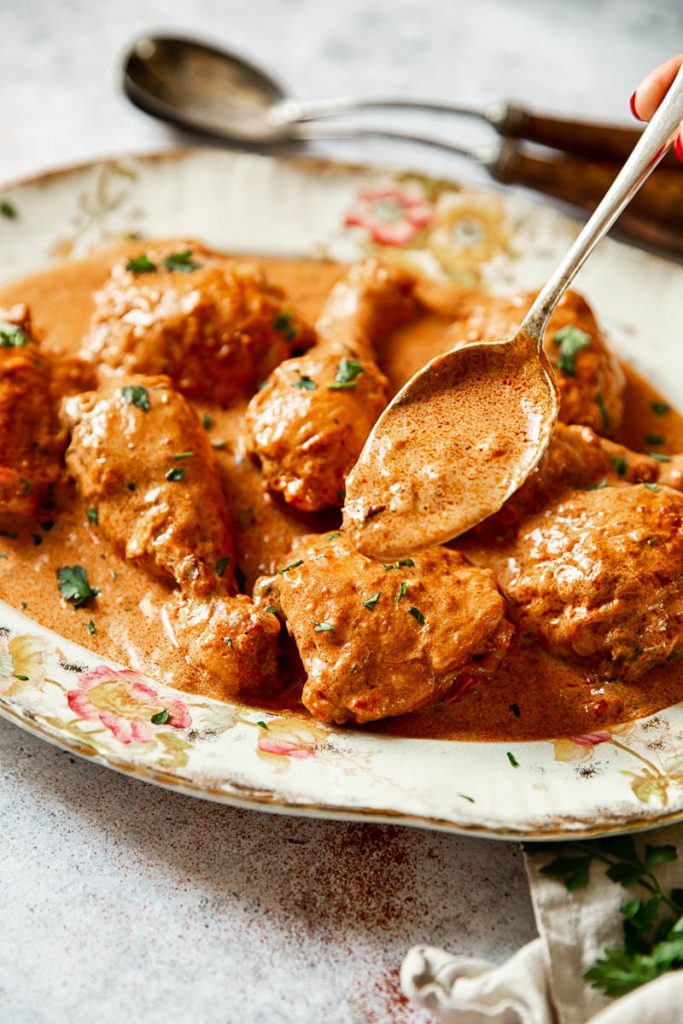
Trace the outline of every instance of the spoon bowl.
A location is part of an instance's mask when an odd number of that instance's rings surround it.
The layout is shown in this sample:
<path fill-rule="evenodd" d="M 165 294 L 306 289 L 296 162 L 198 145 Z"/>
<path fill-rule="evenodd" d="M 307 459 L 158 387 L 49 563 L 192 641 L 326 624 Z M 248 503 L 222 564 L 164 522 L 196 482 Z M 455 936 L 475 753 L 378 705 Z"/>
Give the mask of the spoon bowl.
<path fill-rule="evenodd" d="M 218 139 L 230 138 L 233 142 L 259 145 L 287 141 L 290 137 L 286 118 L 278 112 L 289 102 L 281 86 L 266 73 L 243 58 L 197 41 L 169 36 L 154 36 L 138 40 L 125 59 L 123 69 L 123 87 L 130 100 L 146 112 L 181 127 L 198 131 Z"/>
<path fill-rule="evenodd" d="M 438 544 L 464 533 L 503 505 L 538 464 L 549 441 L 560 407 L 553 370 L 541 350 L 539 340 L 522 330 L 509 340 L 465 345 L 435 358 L 406 384 L 375 425 L 346 484 L 344 527 L 361 551 L 389 562 L 428 544 Z"/>

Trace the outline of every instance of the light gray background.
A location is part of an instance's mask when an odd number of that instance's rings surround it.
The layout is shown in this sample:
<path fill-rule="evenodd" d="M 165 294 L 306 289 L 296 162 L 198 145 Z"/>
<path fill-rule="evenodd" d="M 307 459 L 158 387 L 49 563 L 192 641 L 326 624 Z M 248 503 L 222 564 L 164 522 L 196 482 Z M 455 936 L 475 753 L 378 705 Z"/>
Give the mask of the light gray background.
<path fill-rule="evenodd" d="M 394 828 L 278 818 L 193 801 L 79 762 L 0 721 L 0 1020 L 3 1024 L 200 1022 L 204 1024 L 400 1024 L 427 1020 L 398 998 L 397 972 L 404 950 L 415 941 L 431 941 L 461 952 L 502 960 L 535 934 L 520 854 L 517 847 Z M 627 97 L 648 68 L 683 47 L 683 6 L 679 0 L 430 0 L 341 0 L 128 0 L 99 3 L 86 0 L 0 0 L 0 178 L 5 180 L 49 167 L 111 153 L 143 151 L 173 144 L 178 138 L 129 106 L 118 92 L 118 59 L 130 38 L 148 29 L 172 28 L 219 40 L 263 62 L 298 95 L 313 97 L 342 93 L 429 95 L 479 104 L 505 98 L 524 101 L 547 110 L 628 120 Z M 327 145 L 324 151 L 361 159 L 398 160 L 448 175 L 464 170 L 450 156 L 382 146 Z"/>

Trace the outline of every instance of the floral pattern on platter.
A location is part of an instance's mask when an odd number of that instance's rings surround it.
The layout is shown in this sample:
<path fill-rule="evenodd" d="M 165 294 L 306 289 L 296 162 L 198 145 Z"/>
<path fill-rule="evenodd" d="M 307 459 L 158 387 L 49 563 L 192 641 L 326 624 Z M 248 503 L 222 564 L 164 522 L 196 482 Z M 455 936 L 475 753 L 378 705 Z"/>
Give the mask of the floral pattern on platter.
<path fill-rule="evenodd" d="M 343 227 L 351 232 L 362 253 L 379 255 L 386 260 L 420 272 L 447 279 L 467 287 L 476 287 L 481 281 L 483 268 L 501 254 L 511 255 L 511 227 L 502 204 L 467 190 L 456 190 L 414 176 L 397 183 L 360 190 L 344 217 Z"/>
<path fill-rule="evenodd" d="M 637 800 L 644 804 L 657 804 L 663 807 L 668 806 L 671 788 L 683 788 L 683 754 L 678 753 L 662 758 L 658 755 L 658 749 L 661 745 L 661 738 L 644 746 L 654 748 L 652 753 L 645 754 L 637 748 L 643 741 L 631 739 L 630 743 L 624 742 L 624 738 L 633 736 L 635 729 L 634 722 L 579 736 L 554 740 L 555 760 L 561 762 L 586 762 L 591 760 L 598 746 L 607 744 L 634 759 L 639 765 L 638 771 L 622 769 L 620 773 L 631 780 L 630 787 Z M 644 724 L 646 733 L 659 720 L 655 717 Z"/>

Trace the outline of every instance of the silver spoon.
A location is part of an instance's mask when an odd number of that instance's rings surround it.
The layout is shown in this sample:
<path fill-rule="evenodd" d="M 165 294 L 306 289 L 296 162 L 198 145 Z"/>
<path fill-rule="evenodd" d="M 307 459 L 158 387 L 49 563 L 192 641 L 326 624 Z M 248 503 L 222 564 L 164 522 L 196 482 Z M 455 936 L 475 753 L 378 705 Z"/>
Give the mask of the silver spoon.
<path fill-rule="evenodd" d="M 570 284 L 595 247 L 666 153 L 683 119 L 683 68 L 615 181 L 548 282 L 541 291 L 514 336 L 494 343 L 476 342 L 435 358 L 403 387 L 375 425 L 346 484 L 344 524 L 360 551 L 388 561 L 424 546 L 452 540 L 498 510 L 536 468 L 547 446 L 558 415 L 558 398 L 553 373 L 543 351 L 542 341 L 550 316 Z"/>

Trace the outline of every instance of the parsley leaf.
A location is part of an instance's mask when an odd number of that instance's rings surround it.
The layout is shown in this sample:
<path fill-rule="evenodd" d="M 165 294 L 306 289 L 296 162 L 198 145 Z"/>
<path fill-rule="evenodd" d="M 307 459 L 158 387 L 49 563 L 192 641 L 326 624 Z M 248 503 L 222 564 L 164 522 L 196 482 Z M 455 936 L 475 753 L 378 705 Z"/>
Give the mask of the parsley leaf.
<path fill-rule="evenodd" d="M 395 599 L 396 603 L 400 602 L 403 597 L 407 595 L 407 582 L 403 581 L 400 585 Z"/>
<path fill-rule="evenodd" d="M 667 463 L 672 461 L 672 456 L 663 453 L 653 452 L 651 451 L 647 453 L 649 457 L 661 463 Z"/>
<path fill-rule="evenodd" d="M 156 272 L 158 268 L 144 253 L 139 256 L 131 258 L 127 261 L 126 270 L 136 275 Z"/>
<path fill-rule="evenodd" d="M 133 405 L 145 412 L 151 410 L 151 404 L 148 389 L 142 386 L 136 385 L 130 385 L 122 388 L 122 394 L 124 401 L 128 404 Z"/>
<path fill-rule="evenodd" d="M 291 570 L 296 568 L 303 564 L 304 559 L 298 559 L 284 568 L 279 570 L 279 574 L 284 574 Z"/>
<path fill-rule="evenodd" d="M 169 470 L 165 475 L 165 480 L 172 482 L 179 482 L 183 480 L 186 474 L 185 469 L 181 467 L 177 467 Z"/>
<path fill-rule="evenodd" d="M 214 420 L 212 416 L 208 413 L 204 413 L 201 418 L 202 426 L 207 432 L 211 430 L 214 425 Z"/>
<path fill-rule="evenodd" d="M 609 430 L 611 423 L 610 416 L 604 396 L 602 392 L 598 392 L 596 399 L 596 401 L 600 411 L 604 428 Z"/>
<path fill-rule="evenodd" d="M 98 525 L 98 517 L 99 515 L 97 507 L 91 507 L 87 509 L 86 515 L 89 522 L 94 525 Z"/>
<path fill-rule="evenodd" d="M 17 219 L 17 211 L 13 204 L 6 200 L 0 200 L 0 215 L 7 219 Z"/>
<path fill-rule="evenodd" d="M 28 345 L 30 341 L 28 334 L 18 325 L 9 321 L 0 319 L 0 348 L 16 348 Z"/>
<path fill-rule="evenodd" d="M 627 461 L 624 457 L 618 456 L 611 457 L 611 461 L 617 473 L 621 476 L 625 476 L 627 472 Z"/>
<path fill-rule="evenodd" d="M 152 724 L 159 725 L 163 725 L 167 723 L 170 719 L 171 715 L 168 709 L 163 709 L 163 710 L 152 715 L 150 720 Z"/>
<path fill-rule="evenodd" d="M 298 379 L 291 384 L 292 387 L 304 390 L 311 391 L 317 389 L 317 384 L 310 376 L 304 375 L 300 375 Z"/>
<path fill-rule="evenodd" d="M 331 384 L 327 386 L 328 390 L 340 390 L 354 388 L 356 387 L 356 378 L 364 372 L 362 364 L 357 360 L 344 357 L 339 362 L 335 377 L 335 381 Z"/>
<path fill-rule="evenodd" d="M 293 324 L 293 314 L 289 311 L 283 311 L 276 316 L 273 322 L 273 329 L 279 333 L 283 333 L 288 341 L 293 341 L 297 336 L 298 332 L 296 328 Z"/>
<path fill-rule="evenodd" d="M 513 754 L 509 750 L 506 754 L 510 764 L 513 768 L 519 767 L 519 763 Z"/>
<path fill-rule="evenodd" d="M 411 615 L 417 620 L 420 625 L 425 625 L 425 618 L 423 614 L 415 607 L 411 606 L 408 610 Z"/>
<path fill-rule="evenodd" d="M 650 408 L 653 413 L 658 416 L 664 416 L 672 411 L 672 407 L 667 402 L 661 401 L 652 401 L 650 404 Z"/>
<path fill-rule="evenodd" d="M 225 571 L 231 563 L 231 556 L 226 556 L 215 561 L 215 570 L 216 576 L 221 577 L 224 575 Z"/>
<path fill-rule="evenodd" d="M 314 622 L 314 633 L 320 633 L 332 631 L 335 629 L 333 624 L 326 622 Z"/>
<path fill-rule="evenodd" d="M 380 597 L 380 592 L 378 591 L 366 600 L 364 600 L 361 602 L 364 607 L 373 611 Z"/>
<path fill-rule="evenodd" d="M 74 608 L 85 607 L 100 591 L 91 587 L 88 581 L 86 570 L 77 564 L 76 566 L 65 566 L 57 570 L 58 587 L 63 598 L 73 604 Z"/>
<path fill-rule="evenodd" d="M 591 335 L 573 325 L 569 325 L 554 333 L 553 342 L 559 347 L 559 354 L 556 363 L 556 368 L 572 378 L 576 376 L 575 358 L 578 353 L 590 345 Z"/>
<path fill-rule="evenodd" d="M 94 621 L 91 619 L 89 619 L 86 624 L 86 629 L 89 635 L 93 636 L 96 632 L 96 627 Z"/>
<path fill-rule="evenodd" d="M 164 268 L 170 271 L 175 271 L 185 273 L 190 273 L 200 268 L 201 264 L 192 260 L 192 250 L 183 250 L 185 251 L 172 253 L 165 257 L 163 261 Z"/>

